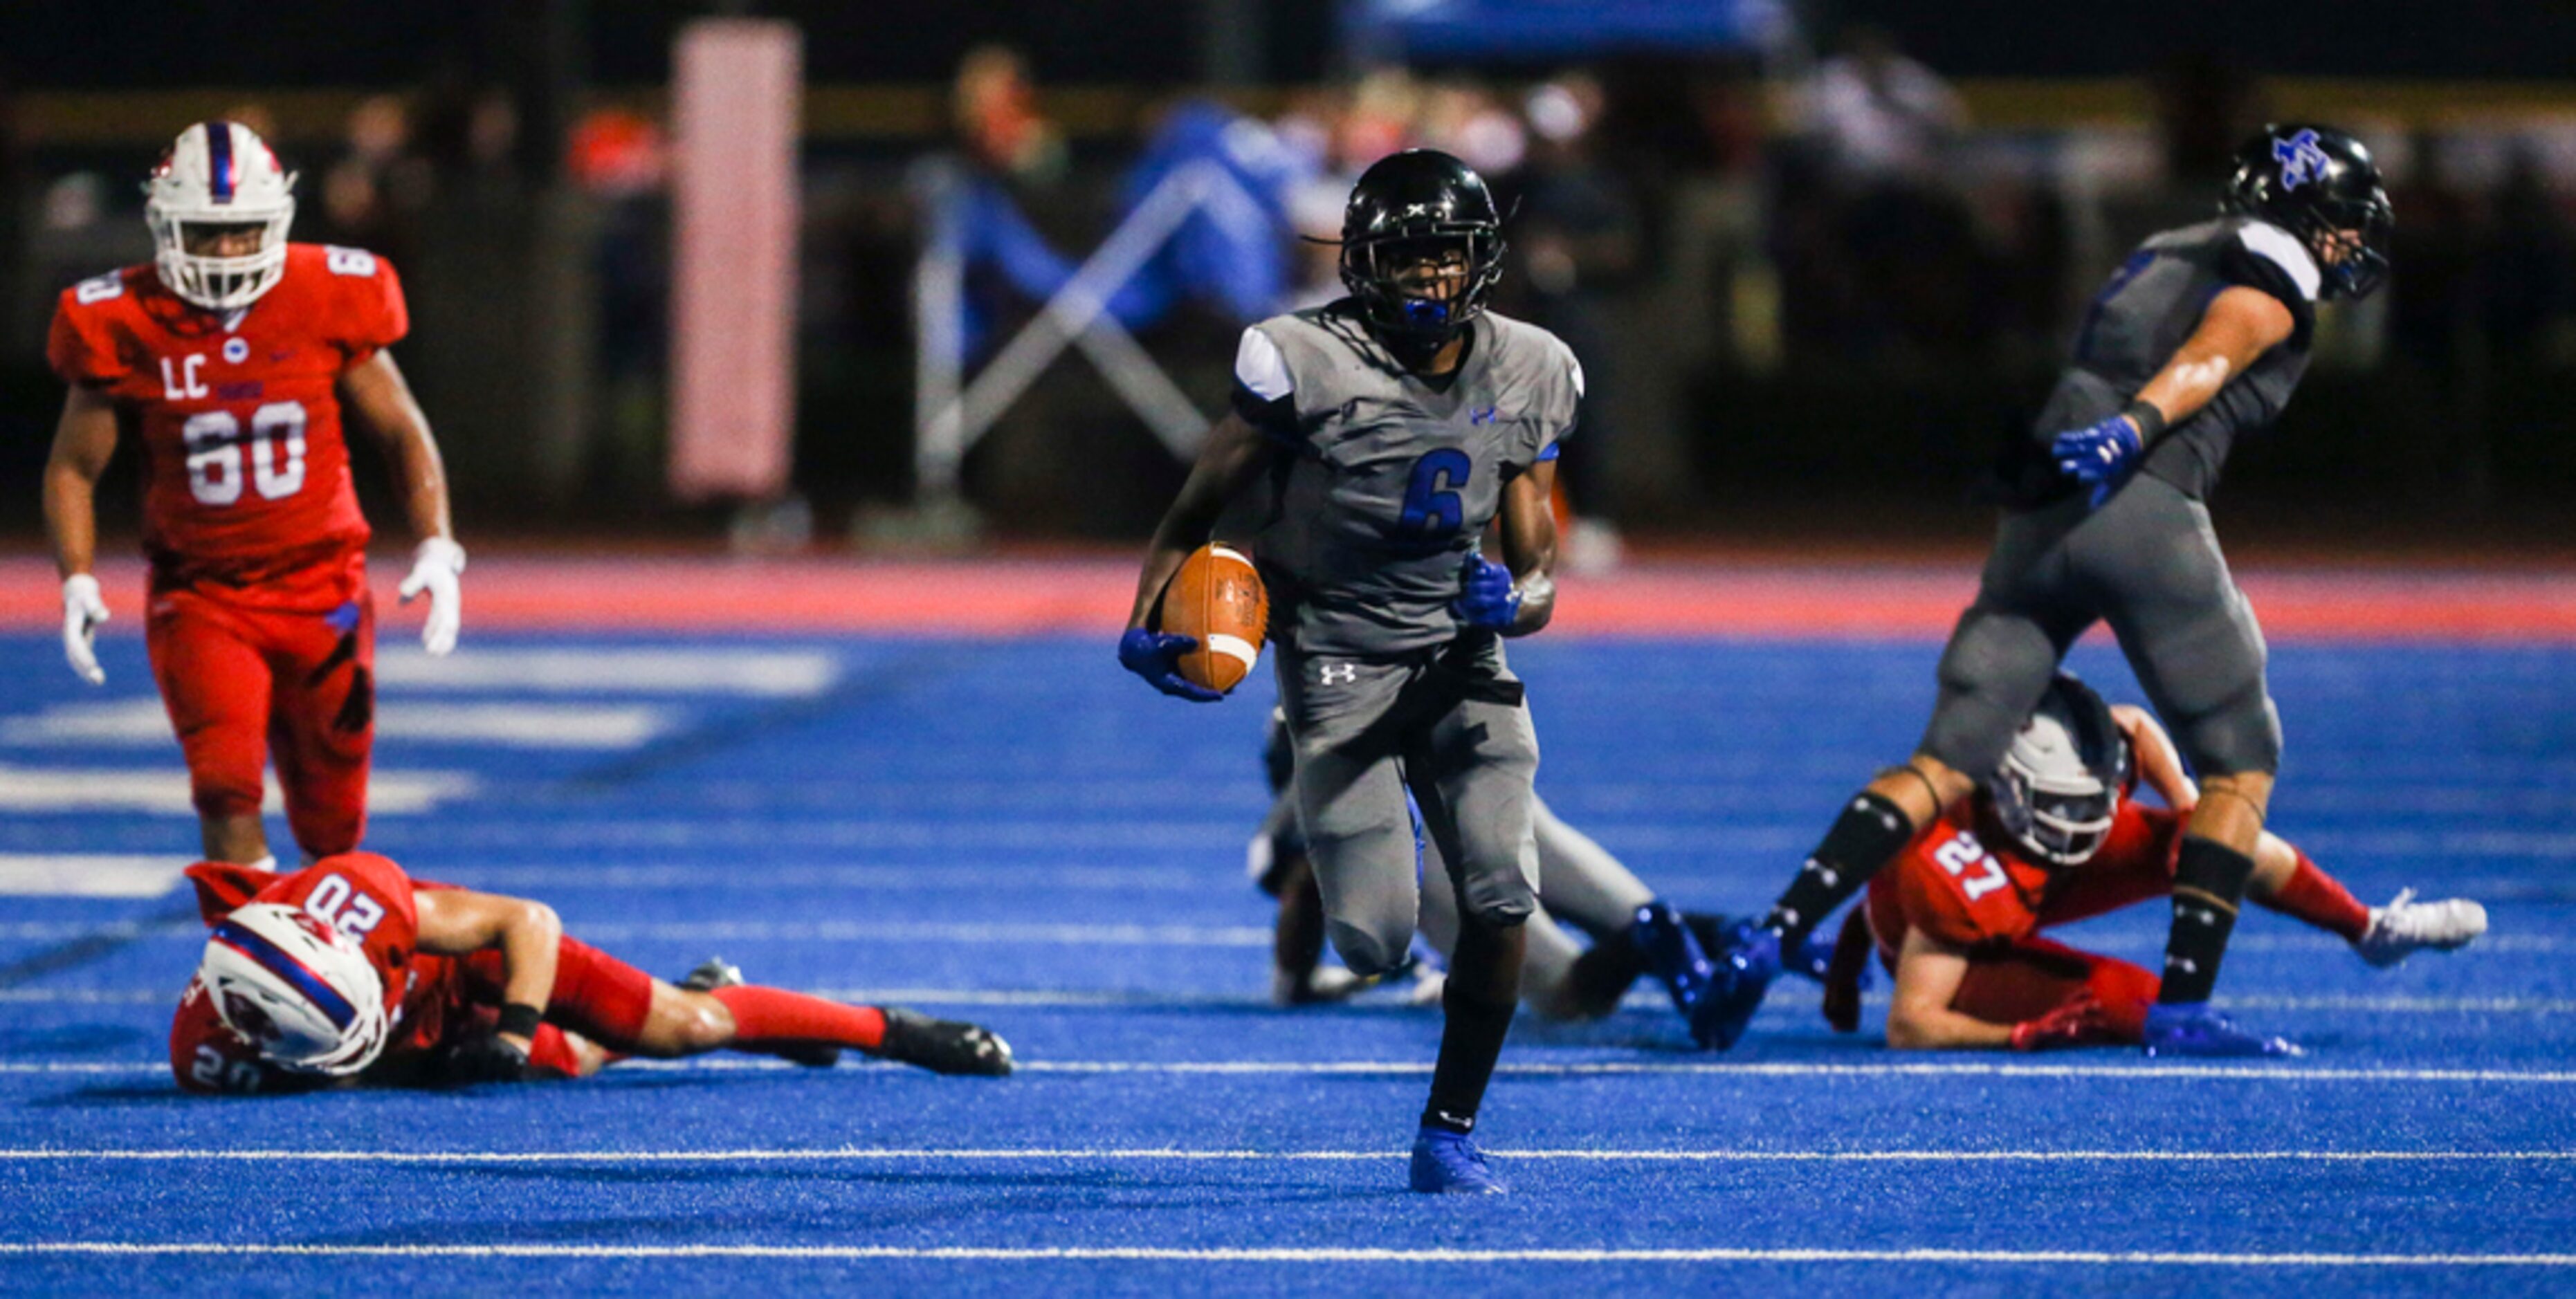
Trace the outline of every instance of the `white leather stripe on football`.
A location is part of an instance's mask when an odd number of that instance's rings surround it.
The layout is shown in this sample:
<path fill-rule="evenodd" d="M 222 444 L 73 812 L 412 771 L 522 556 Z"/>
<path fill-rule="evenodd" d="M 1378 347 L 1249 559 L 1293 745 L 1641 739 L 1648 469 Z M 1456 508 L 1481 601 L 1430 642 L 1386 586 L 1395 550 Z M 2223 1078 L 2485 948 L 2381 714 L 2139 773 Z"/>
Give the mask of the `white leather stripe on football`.
<path fill-rule="evenodd" d="M 1206 649 L 1222 654 L 1239 661 L 1248 671 L 1257 660 L 1258 652 L 1254 646 L 1239 637 L 1221 634 L 1211 634 L 1205 638 Z"/>

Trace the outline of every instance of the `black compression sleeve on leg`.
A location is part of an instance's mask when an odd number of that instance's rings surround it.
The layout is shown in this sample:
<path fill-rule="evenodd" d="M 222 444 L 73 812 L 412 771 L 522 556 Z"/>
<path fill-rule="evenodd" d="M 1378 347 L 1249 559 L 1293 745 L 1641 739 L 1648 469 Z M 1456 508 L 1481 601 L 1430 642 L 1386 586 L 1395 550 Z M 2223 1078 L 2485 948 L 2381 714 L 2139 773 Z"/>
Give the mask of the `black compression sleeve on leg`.
<path fill-rule="evenodd" d="M 1463 1133 L 1471 1131 L 1514 1015 L 1513 1003 L 1493 1004 L 1463 993 L 1454 978 L 1443 989 L 1445 1019 L 1443 1038 L 1422 1123 Z"/>
<path fill-rule="evenodd" d="M 1442 997 L 1445 1016 L 1443 1038 L 1422 1123 L 1463 1133 L 1471 1130 L 1516 1010 L 1525 936 L 1519 926 L 1497 931 L 1468 918 L 1462 923 Z"/>
<path fill-rule="evenodd" d="M 2159 1000 L 2166 1004 L 2187 1004 L 2209 1000 L 2254 862 L 2250 857 L 2213 840 L 2186 835 L 2179 849 L 2172 900 L 2172 921 Z"/>
<path fill-rule="evenodd" d="M 1764 926 L 1781 934 L 1784 948 L 1804 939 L 1820 923 L 1855 894 L 1911 840 L 1915 831 L 1904 812 L 1891 801 L 1866 789 L 1849 802 L 1764 921 Z"/>

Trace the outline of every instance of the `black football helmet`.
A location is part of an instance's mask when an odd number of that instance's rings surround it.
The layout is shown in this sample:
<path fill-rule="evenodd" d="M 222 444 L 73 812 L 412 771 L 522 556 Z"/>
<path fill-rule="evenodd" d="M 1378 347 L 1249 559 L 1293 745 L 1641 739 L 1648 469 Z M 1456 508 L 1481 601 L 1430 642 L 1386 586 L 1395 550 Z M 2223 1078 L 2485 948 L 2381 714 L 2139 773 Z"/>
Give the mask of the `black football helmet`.
<path fill-rule="evenodd" d="M 2000 767 L 1988 782 L 1996 818 L 2041 864 L 2076 866 L 2094 857 L 2106 839 L 2131 780 L 2130 744 L 2099 695 L 2071 674 L 2060 671 L 2013 740 Z"/>
<path fill-rule="evenodd" d="M 1357 181 L 1346 206 L 1341 239 L 1340 276 L 1369 328 L 1391 347 L 1408 354 L 1435 350 L 1457 336 L 1483 308 L 1500 276 L 1504 248 L 1499 211 L 1483 179 L 1459 159 L 1437 150 L 1417 149 L 1392 154 L 1371 165 Z M 1455 244 L 1467 263 L 1463 286 L 1452 296 L 1438 299 L 1398 282 L 1401 268 L 1442 244 Z"/>
<path fill-rule="evenodd" d="M 2322 273 L 2322 297 L 2361 298 L 2375 290 L 2388 272 L 2393 210 L 2368 149 L 2348 133 L 2322 125 L 2291 123 L 2270 126 L 2238 148 L 2236 170 L 2221 201 L 2224 210 L 2257 217 L 2291 232 L 2310 248 Z"/>

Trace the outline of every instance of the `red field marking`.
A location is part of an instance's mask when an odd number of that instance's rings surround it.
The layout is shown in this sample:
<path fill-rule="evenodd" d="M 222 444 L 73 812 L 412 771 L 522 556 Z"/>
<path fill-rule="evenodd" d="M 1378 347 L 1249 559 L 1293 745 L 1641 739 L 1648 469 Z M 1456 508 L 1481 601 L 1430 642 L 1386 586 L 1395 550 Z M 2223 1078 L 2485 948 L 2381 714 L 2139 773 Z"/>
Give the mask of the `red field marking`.
<path fill-rule="evenodd" d="M 1133 560 L 1121 557 L 936 560 L 478 557 L 464 579 L 466 630 L 552 630 L 839 632 L 995 637 L 1043 633 L 1110 634 L 1121 624 L 1133 590 Z M 1848 561 L 1738 563 L 1710 560 L 1641 564 L 1608 576 L 1566 578 L 1556 629 L 1567 633 L 1624 636 L 1848 637 L 1922 640 L 1942 638 L 1975 590 L 1975 564 Z M 2576 642 L 2576 572 L 2296 567 L 2238 571 L 2268 635 L 2275 640 Z M 0 628 L 33 632 L 59 627 L 59 584 L 41 559 L 0 559 Z M 135 634 L 142 604 L 140 565 L 129 561 L 105 566 L 100 574 L 114 618 L 109 634 Z M 398 565 L 381 561 L 373 571 L 389 644 L 420 615 L 393 603 Z"/>

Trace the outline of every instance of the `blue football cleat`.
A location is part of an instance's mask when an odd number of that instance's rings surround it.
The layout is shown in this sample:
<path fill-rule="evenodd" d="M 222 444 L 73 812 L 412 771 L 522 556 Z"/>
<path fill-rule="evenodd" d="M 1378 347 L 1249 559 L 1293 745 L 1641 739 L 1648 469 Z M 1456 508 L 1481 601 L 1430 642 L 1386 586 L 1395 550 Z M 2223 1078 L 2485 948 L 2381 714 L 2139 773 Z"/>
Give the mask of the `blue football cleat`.
<path fill-rule="evenodd" d="M 1508 1188 L 1495 1176 L 1469 1135 L 1426 1124 L 1419 1131 L 1411 1153 L 1410 1184 L 1412 1191 L 1429 1194 L 1500 1194 Z"/>
<path fill-rule="evenodd" d="M 1647 970 L 1667 987 L 1676 1010 L 1688 1021 L 1705 1000 L 1715 976 L 1715 968 L 1684 918 L 1670 905 L 1659 900 L 1639 908 L 1630 930 L 1632 944 L 1645 961 Z"/>
<path fill-rule="evenodd" d="M 2227 1016 L 2204 1003 L 2154 1004 L 2148 1010 L 2144 1030 L 2144 1051 L 2150 1057 L 2250 1057 L 2299 1056 L 2305 1052 L 2283 1038 L 2258 1036 L 2241 1029 Z"/>
<path fill-rule="evenodd" d="M 1709 993 L 1694 1009 L 1690 1017 L 1693 1036 L 1705 1049 L 1728 1050 L 1742 1035 L 1772 982 L 1782 972 L 1778 933 L 1745 922 L 1730 930 L 1725 944 L 1714 955 L 1714 976 Z"/>

